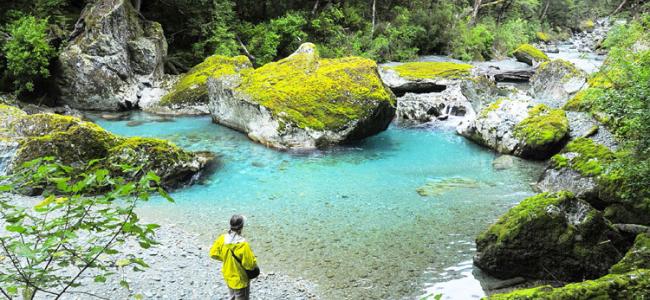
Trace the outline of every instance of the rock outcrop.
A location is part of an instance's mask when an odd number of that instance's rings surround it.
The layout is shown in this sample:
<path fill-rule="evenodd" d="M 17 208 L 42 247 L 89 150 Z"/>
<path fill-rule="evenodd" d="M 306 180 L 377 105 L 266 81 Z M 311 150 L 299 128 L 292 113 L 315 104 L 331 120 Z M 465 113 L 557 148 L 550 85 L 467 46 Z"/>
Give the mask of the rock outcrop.
<path fill-rule="evenodd" d="M 489 299 L 504 300 L 537 299 L 556 299 L 560 300 L 589 299 L 644 299 L 650 290 L 650 237 L 646 234 L 639 234 L 636 239 L 634 244 L 631 249 L 627 252 L 624 258 L 610 269 L 610 274 L 594 280 L 590 280 L 578 283 L 569 284 L 565 286 L 557 288 L 547 285 L 540 287 L 529 289 L 520 290 L 505 294 L 492 295 Z"/>
<path fill-rule="evenodd" d="M 90 161 L 98 160 L 94 166 L 108 169 L 112 174 L 130 179 L 137 180 L 150 170 L 161 177 L 161 183 L 166 187 L 176 187 L 190 182 L 205 166 L 213 161 L 214 157 L 208 153 L 194 153 L 185 151 L 170 143 L 163 140 L 148 138 L 124 138 L 111 134 L 93 123 L 84 121 L 74 117 L 51 114 L 39 114 L 29 115 L 13 107 L 0 105 L 0 174 L 11 174 L 21 171 L 24 163 L 38 158 L 53 157 L 56 162 L 81 170 L 85 168 Z M 142 172 L 124 173 L 120 165 L 142 166 Z"/>
<path fill-rule="evenodd" d="M 120 110 L 137 107 L 140 97 L 163 76 L 163 61 L 167 51 L 167 44 L 160 24 L 142 19 L 128 0 L 101 0 L 87 5 L 82 13 L 70 42 L 61 52 L 59 56 L 60 69 L 57 79 L 60 92 L 60 101 L 74 108 L 96 110 Z"/>
<path fill-rule="evenodd" d="M 461 125 L 457 130 L 460 134 L 478 143 L 491 148 L 501 153 L 519 156 L 524 158 L 541 159 L 547 158 L 561 150 L 569 131 L 567 118 L 564 111 L 557 109 L 551 109 L 542 104 L 535 105 L 529 101 L 521 100 L 500 99 L 490 105 L 479 113 L 477 118 Z"/>
<path fill-rule="evenodd" d="M 249 72 L 243 72 L 239 78 L 208 79 L 209 107 L 214 122 L 248 134 L 250 139 L 275 148 L 308 150 L 360 139 L 380 132 L 386 129 L 395 114 L 395 102 L 393 94 L 383 84 L 379 77 L 376 63 L 370 60 L 358 57 L 349 57 L 337 59 L 321 59 L 313 44 L 305 43 L 291 56 L 276 62 L 270 63 Z"/>
<path fill-rule="evenodd" d="M 519 276 L 530 278 L 558 280 L 580 280 L 597 278 L 606 274 L 610 267 L 621 259 L 620 249 L 625 247 L 624 239 L 599 212 L 583 201 L 576 198 L 569 192 L 544 193 L 526 199 L 504 215 L 495 223 L 477 237 L 477 253 L 474 259 L 475 264 L 495 277 L 504 278 Z"/>
<path fill-rule="evenodd" d="M 585 72 L 576 68 L 572 63 L 558 59 L 540 64 L 535 74 L 531 79 L 531 92 L 533 97 L 537 102 L 545 104 L 552 108 L 562 108 L 566 103 L 572 97 L 586 85 L 586 78 L 587 76 Z"/>
<path fill-rule="evenodd" d="M 225 77 L 239 76 L 239 73 L 245 70 L 252 70 L 252 64 L 246 56 L 229 57 L 218 55 L 214 55 L 207 58 L 201 63 L 197 65 L 177 80 L 165 95 L 155 103 L 150 103 L 143 107 L 145 111 L 161 114 L 171 114 L 175 115 L 182 114 L 209 114 L 208 103 L 209 101 L 207 83 L 208 78 L 221 79 Z"/>
<path fill-rule="evenodd" d="M 407 125 L 426 123 L 436 120 L 447 121 L 450 126 L 455 127 L 463 120 L 473 118 L 477 109 L 488 103 L 496 93 L 496 88 L 494 83 L 483 76 L 474 76 L 471 72 L 473 68 L 471 65 L 451 62 L 414 62 L 391 66 L 385 66 L 381 68 L 380 74 L 385 84 L 399 97 L 397 101 L 397 122 Z"/>

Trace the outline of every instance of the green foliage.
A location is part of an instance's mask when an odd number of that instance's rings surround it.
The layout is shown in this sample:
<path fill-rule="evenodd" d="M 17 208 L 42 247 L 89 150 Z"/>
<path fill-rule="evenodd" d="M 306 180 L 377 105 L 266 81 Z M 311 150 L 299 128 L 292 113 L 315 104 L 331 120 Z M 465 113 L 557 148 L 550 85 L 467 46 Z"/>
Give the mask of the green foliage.
<path fill-rule="evenodd" d="M 494 47 L 499 54 L 506 55 L 511 55 L 516 48 L 533 40 L 536 34 L 535 30 L 539 28 L 539 25 L 520 18 L 515 18 L 507 21 L 495 29 L 496 35 L 495 33 Z"/>
<path fill-rule="evenodd" d="M 492 47 L 495 38 L 492 30 L 486 24 L 479 24 L 474 27 L 469 27 L 469 25 L 464 23 L 460 23 L 456 36 L 451 42 L 451 55 L 455 58 L 467 61 L 474 60 L 485 60 L 491 58 L 493 53 Z"/>
<path fill-rule="evenodd" d="M 232 25 L 235 21 L 234 2 L 229 0 L 213 0 L 213 10 L 211 22 L 202 28 L 207 39 L 202 40 L 193 45 L 194 52 L 196 56 L 203 57 L 214 54 L 228 56 L 233 56 L 239 54 L 239 48 Z"/>
<path fill-rule="evenodd" d="M 32 16 L 25 16 L 8 25 L 8 32 L 10 37 L 2 48 L 7 61 L 7 70 L 14 79 L 14 83 L 17 91 L 33 91 L 34 87 L 34 82 L 42 78 L 46 78 L 50 75 L 49 68 L 49 60 L 54 56 L 55 52 L 54 48 L 49 44 L 47 37 L 47 20 L 37 19 Z"/>
<path fill-rule="evenodd" d="M 16 297 L 21 289 L 23 295 L 33 296 L 46 291 L 51 295 L 60 296 L 81 285 L 80 276 L 91 271 L 97 274 L 94 281 L 101 284 L 120 269 L 132 267 L 134 271 L 141 271 L 148 266 L 141 257 L 131 254 L 127 255 L 121 252 L 118 246 L 129 240 L 138 242 L 141 247 L 146 249 L 157 244 L 154 234 L 158 225 L 141 223 L 134 210 L 139 203 L 149 200 L 151 193 L 160 192 L 162 196 L 171 200 L 164 190 L 157 188 L 160 178 L 150 171 L 138 181 L 133 182 L 111 176 L 109 170 L 95 167 L 93 162 L 87 165 L 84 173 L 73 173 L 71 167 L 54 163 L 52 158 L 43 158 L 25 163 L 21 172 L 6 180 L 0 191 L 15 191 L 19 187 L 25 185 L 32 187 L 56 186 L 55 190 L 45 192 L 43 200 L 34 206 L 16 201 L 10 194 L 0 194 L 0 216 L 6 229 L 0 236 L 0 272 L 1 292 L 6 296 Z M 106 190 L 103 194 L 91 197 L 84 196 L 87 191 Z M 123 165 L 125 171 L 135 167 Z"/>

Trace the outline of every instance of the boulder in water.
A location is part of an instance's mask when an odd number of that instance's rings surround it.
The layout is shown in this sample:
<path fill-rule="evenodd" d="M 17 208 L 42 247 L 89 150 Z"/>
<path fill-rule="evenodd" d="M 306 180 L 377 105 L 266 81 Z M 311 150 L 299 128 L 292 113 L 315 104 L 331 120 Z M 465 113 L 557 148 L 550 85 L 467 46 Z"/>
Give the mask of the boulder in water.
<path fill-rule="evenodd" d="M 78 29 L 70 42 L 61 52 L 59 56 L 60 71 L 57 77 L 61 102 L 74 108 L 96 110 L 120 110 L 136 107 L 144 89 L 151 85 L 163 75 L 163 60 L 167 52 L 167 44 L 160 24 L 142 19 L 128 0 L 101 0 L 88 4 L 82 12 L 78 24 Z"/>
<path fill-rule="evenodd" d="M 599 212 L 583 201 L 576 198 L 569 192 L 560 192 L 556 193 L 543 193 L 526 199 L 506 213 L 495 223 L 477 237 L 477 253 L 474 259 L 475 264 L 488 273 L 500 278 L 509 278 L 517 276 L 540 279 L 561 280 L 582 280 L 586 278 L 596 278 L 607 273 L 608 269 L 621 259 L 620 249 L 624 248 L 624 239 Z"/>
<path fill-rule="evenodd" d="M 99 160 L 95 166 L 107 168 L 113 174 L 136 180 L 149 171 L 156 173 L 165 187 L 175 187 L 190 182 L 193 176 L 214 160 L 214 157 L 185 151 L 166 141 L 152 138 L 123 138 L 110 133 L 93 123 L 84 121 L 74 117 L 51 114 L 40 114 L 28 115 L 16 108 L 0 105 L 0 170 L 4 174 L 10 174 L 20 171 L 23 167 L 23 163 L 42 157 L 53 157 L 55 161 L 82 170 L 90 161 Z M 143 171 L 132 174 L 123 174 L 120 165 L 142 166 Z"/>
<path fill-rule="evenodd" d="M 545 53 L 540 50 L 529 44 L 522 44 L 515 50 L 514 50 L 513 54 L 518 61 L 523 62 L 529 65 L 534 65 L 538 63 L 544 62 L 549 60 L 549 57 Z"/>
<path fill-rule="evenodd" d="M 500 99 L 481 111 L 476 118 L 458 128 L 459 133 L 480 144 L 484 145 L 504 154 L 511 154 L 525 158 L 540 159 L 545 159 L 561 150 L 569 131 L 567 118 L 564 111 L 557 109 L 551 109 L 542 104 L 535 105 L 530 102 L 523 100 Z"/>
<path fill-rule="evenodd" d="M 242 73 L 240 78 L 228 79 L 209 79 L 208 84 L 210 101 L 209 108 L 214 122 L 247 133 L 252 140 L 279 149 L 296 149 L 309 150 L 360 139 L 380 132 L 386 129 L 395 114 L 395 102 L 393 94 L 383 84 L 378 74 L 376 62 L 358 57 L 348 57 L 336 59 L 321 59 L 312 43 L 305 43 L 291 56 L 279 61 L 267 64 L 257 69 Z"/>

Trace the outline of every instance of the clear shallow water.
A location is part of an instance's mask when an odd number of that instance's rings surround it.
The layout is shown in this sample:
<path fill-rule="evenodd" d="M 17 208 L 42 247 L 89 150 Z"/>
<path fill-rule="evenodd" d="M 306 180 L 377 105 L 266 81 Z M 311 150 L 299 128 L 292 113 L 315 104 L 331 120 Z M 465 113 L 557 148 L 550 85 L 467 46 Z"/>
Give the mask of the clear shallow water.
<path fill-rule="evenodd" d="M 357 144 L 325 151 L 306 154 L 279 152 L 251 142 L 244 135 L 211 123 L 209 117 L 188 117 L 164 120 L 145 114 L 134 114 L 130 120 L 122 121 L 97 120 L 99 125 L 117 134 L 165 138 L 188 150 L 209 150 L 219 154 L 222 164 L 219 170 L 204 183 L 174 192 L 175 204 L 156 201 L 146 204 L 142 213 L 161 222 L 174 223 L 200 234 L 207 244 L 226 228 L 229 217 L 236 212 L 248 216 L 248 225 L 244 233 L 252 244 L 264 271 L 275 271 L 315 281 L 325 299 L 391 299 L 414 298 L 441 292 L 451 299 L 466 299 L 475 294 L 482 296 L 480 289 L 473 288 L 471 296 L 452 282 L 460 278 L 469 278 L 466 272 L 449 272 L 448 268 L 460 265 L 463 270 L 472 270 L 467 264 L 474 252 L 474 237 L 510 207 L 532 193 L 529 185 L 539 174 L 539 166 L 531 164 L 518 165 L 508 170 L 496 171 L 491 167 L 495 154 L 477 146 L 450 131 L 429 129 L 410 129 L 391 127 L 385 132 Z M 427 196 L 422 196 L 416 191 L 423 186 Z"/>

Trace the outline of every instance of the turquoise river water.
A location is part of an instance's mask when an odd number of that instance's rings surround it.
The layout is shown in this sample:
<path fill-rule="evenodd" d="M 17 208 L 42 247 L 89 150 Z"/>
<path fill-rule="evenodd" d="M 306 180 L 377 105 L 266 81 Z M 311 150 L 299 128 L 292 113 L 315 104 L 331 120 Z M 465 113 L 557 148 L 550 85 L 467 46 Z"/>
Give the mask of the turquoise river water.
<path fill-rule="evenodd" d="M 324 299 L 419 299 L 435 293 L 443 293 L 447 299 L 468 299 L 482 297 L 483 291 L 470 262 L 475 250 L 474 237 L 509 208 L 533 193 L 529 185 L 539 175 L 540 165 L 518 162 L 513 168 L 497 171 L 492 166 L 495 154 L 470 142 L 447 129 L 390 127 L 387 131 L 356 144 L 324 151 L 305 153 L 279 152 L 251 142 L 242 134 L 211 123 L 209 117 L 187 117 L 164 119 L 137 112 L 127 121 L 109 121 L 97 119 L 97 123 L 111 132 L 127 136 L 147 136 L 167 139 L 188 150 L 209 150 L 218 154 L 222 164 L 215 173 L 199 184 L 173 192 L 176 204 L 159 201 L 148 202 L 143 210 L 161 222 L 179 224 L 189 231 L 199 233 L 207 243 L 225 228 L 228 218 L 234 213 L 242 213 L 248 218 L 245 236 L 249 239 L 263 269 L 305 278 L 315 282 Z"/>

